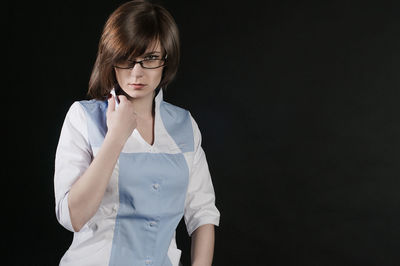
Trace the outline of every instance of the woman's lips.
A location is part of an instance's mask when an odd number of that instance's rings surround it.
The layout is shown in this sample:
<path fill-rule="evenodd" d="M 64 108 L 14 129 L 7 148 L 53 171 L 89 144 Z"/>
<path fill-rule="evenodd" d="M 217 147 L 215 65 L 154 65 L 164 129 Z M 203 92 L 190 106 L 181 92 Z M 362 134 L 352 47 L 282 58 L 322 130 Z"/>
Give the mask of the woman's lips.
<path fill-rule="evenodd" d="M 127 85 L 130 87 L 136 89 L 140 89 L 144 87 L 145 85 L 146 87 L 146 84 L 136 83 L 132 83 Z"/>

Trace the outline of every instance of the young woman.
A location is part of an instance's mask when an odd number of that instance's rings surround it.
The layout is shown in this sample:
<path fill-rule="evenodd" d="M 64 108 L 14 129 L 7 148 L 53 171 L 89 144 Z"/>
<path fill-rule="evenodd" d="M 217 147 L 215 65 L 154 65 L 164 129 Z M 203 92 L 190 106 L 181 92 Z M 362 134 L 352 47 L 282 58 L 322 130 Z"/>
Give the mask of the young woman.
<path fill-rule="evenodd" d="M 215 195 L 205 155 L 201 147 L 201 135 L 198 127 L 190 112 L 163 101 L 163 90 L 172 80 L 177 70 L 179 58 L 179 41 L 177 27 L 171 15 L 162 7 L 143 1 L 131 1 L 122 5 L 111 14 L 104 28 L 99 45 L 98 53 L 89 84 L 89 94 L 92 99 L 88 101 L 78 101 L 72 104 L 65 118 L 56 152 L 55 173 L 54 177 L 57 219 L 63 226 L 74 233 L 73 242 L 61 260 L 60 265 L 179 265 L 181 252 L 176 246 L 175 229 L 183 216 L 188 232 L 192 239 L 192 265 L 211 265 L 214 246 L 214 225 L 218 226 L 220 214 L 215 205 Z M 111 91 L 115 91 L 117 96 L 110 97 Z"/>

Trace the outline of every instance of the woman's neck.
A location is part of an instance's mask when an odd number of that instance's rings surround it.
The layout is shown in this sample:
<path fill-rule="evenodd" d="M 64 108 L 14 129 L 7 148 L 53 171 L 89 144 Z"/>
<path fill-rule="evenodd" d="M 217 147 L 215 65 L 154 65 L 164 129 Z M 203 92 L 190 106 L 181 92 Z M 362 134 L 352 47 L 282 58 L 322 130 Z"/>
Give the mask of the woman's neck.
<path fill-rule="evenodd" d="M 134 110 L 137 115 L 139 119 L 146 119 L 144 120 L 150 119 L 154 117 L 154 100 L 155 92 L 154 92 L 143 98 L 137 98 L 133 99 L 134 106 Z"/>

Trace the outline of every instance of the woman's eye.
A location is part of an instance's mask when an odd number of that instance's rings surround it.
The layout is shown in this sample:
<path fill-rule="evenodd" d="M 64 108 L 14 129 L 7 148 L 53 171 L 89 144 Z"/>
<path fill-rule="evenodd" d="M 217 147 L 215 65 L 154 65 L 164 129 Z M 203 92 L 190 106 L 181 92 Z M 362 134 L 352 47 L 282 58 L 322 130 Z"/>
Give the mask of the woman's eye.
<path fill-rule="evenodd" d="M 145 59 L 146 60 L 153 60 L 158 59 L 158 56 L 156 55 L 148 55 L 150 56 L 146 56 Z"/>

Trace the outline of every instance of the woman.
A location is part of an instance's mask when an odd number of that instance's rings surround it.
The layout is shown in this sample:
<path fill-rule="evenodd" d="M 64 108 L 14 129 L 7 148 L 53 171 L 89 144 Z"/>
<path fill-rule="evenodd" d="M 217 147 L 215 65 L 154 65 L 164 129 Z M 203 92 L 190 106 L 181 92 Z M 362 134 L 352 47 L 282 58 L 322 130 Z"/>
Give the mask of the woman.
<path fill-rule="evenodd" d="M 188 232 L 192 239 L 192 265 L 211 265 L 214 246 L 214 225 L 218 225 L 220 214 L 215 205 L 215 195 L 205 155 L 201 147 L 201 136 L 198 126 L 188 111 L 163 101 L 163 90 L 171 81 L 176 73 L 179 59 L 179 41 L 177 27 L 171 15 L 162 7 L 143 1 L 131 1 L 122 5 L 111 14 L 102 33 L 97 57 L 89 83 L 89 94 L 93 100 L 75 102 L 70 108 L 65 118 L 56 153 L 55 180 L 56 215 L 59 222 L 74 234 L 73 242 L 61 260 L 60 265 L 179 265 L 181 252 L 176 246 L 175 229 L 183 216 Z M 109 96 L 114 89 L 118 96 Z"/>

